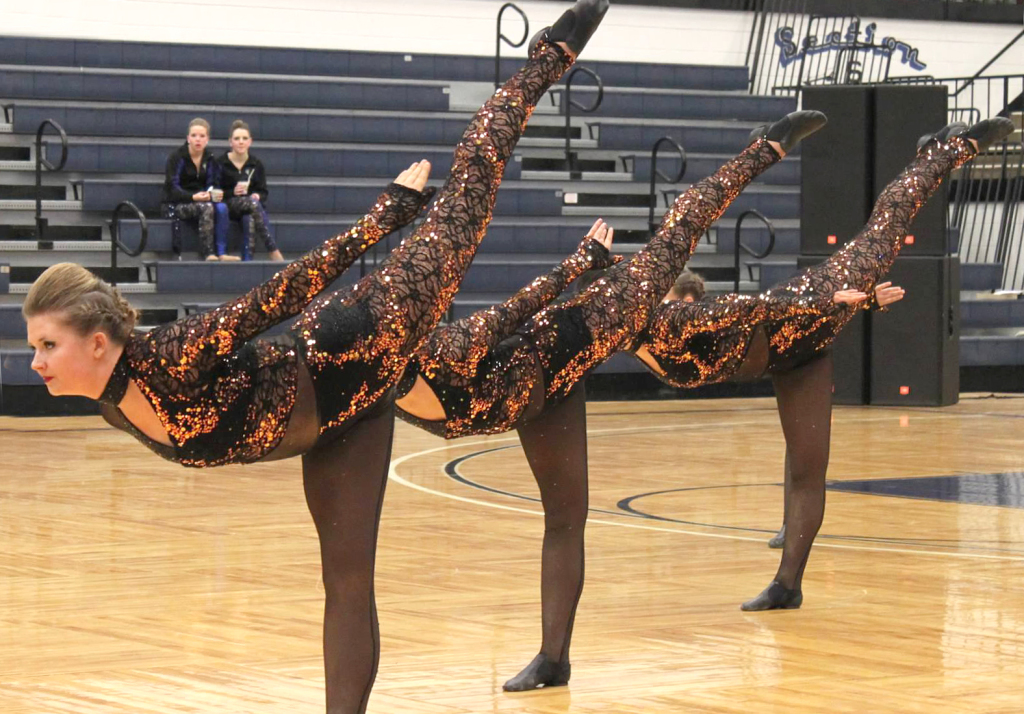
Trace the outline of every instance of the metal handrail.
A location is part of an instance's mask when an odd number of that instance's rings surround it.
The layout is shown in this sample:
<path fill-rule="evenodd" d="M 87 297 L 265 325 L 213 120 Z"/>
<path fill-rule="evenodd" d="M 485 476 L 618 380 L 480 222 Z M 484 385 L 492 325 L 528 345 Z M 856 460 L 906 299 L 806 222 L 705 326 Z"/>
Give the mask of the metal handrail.
<path fill-rule="evenodd" d="M 1012 39 L 997 53 L 980 69 L 976 73 L 960 91 L 961 91 L 971 84 L 977 79 L 981 77 L 985 70 L 989 68 L 993 64 L 1004 54 L 1018 41 L 1024 36 L 1024 29 L 1023 29 Z"/>
<path fill-rule="evenodd" d="M 656 141 L 652 149 L 649 198 L 649 208 L 648 225 L 651 232 L 656 230 L 657 226 L 654 222 L 654 211 L 656 203 L 656 179 L 660 177 L 664 182 L 677 183 L 682 180 L 687 168 L 687 156 L 683 147 L 671 137 L 663 136 Z M 678 174 L 674 179 L 657 169 L 658 152 L 664 142 L 672 145 L 680 155 L 681 163 Z"/>
<path fill-rule="evenodd" d="M 768 256 L 774 249 L 776 237 L 773 223 L 759 211 L 755 209 L 747 209 L 737 219 L 735 231 L 734 254 L 734 267 L 735 273 L 734 292 L 738 293 L 740 286 L 740 253 L 741 249 L 756 260 L 762 259 Z M 753 216 L 760 220 L 769 230 L 769 245 L 762 254 L 741 243 L 740 234 L 743 221 L 749 216 Z"/>
<path fill-rule="evenodd" d="M 148 239 L 148 223 L 144 213 L 132 202 L 126 200 L 118 204 L 111 214 L 110 234 L 111 238 L 111 267 L 110 284 L 116 286 L 117 254 L 119 249 L 130 257 L 136 257 L 142 254 L 146 247 Z M 119 229 L 119 215 L 124 208 L 130 209 L 141 224 L 141 239 L 139 245 L 136 249 L 131 249 L 120 240 Z"/>
<path fill-rule="evenodd" d="M 567 75 L 564 95 L 565 107 L 565 160 L 571 178 L 580 178 L 582 173 L 575 171 L 575 157 L 571 150 L 571 122 L 572 108 L 574 107 L 586 113 L 594 112 L 599 108 L 603 100 L 604 89 L 602 80 L 596 72 L 585 67 L 577 66 Z M 571 98 L 571 90 L 574 79 L 580 73 L 587 74 L 596 81 L 598 90 L 596 99 L 592 106 L 588 107 L 577 102 Z"/>
<path fill-rule="evenodd" d="M 511 2 L 506 2 L 500 9 L 497 16 L 496 42 L 495 63 L 495 73 L 494 84 L 495 90 L 501 86 L 500 58 L 501 44 L 503 40 L 513 48 L 517 48 L 525 44 L 529 35 L 529 22 L 527 16 L 518 6 Z M 517 43 L 512 42 L 512 40 L 504 35 L 501 30 L 501 26 L 503 15 L 507 9 L 512 9 L 516 11 L 523 20 L 525 26 L 524 31 L 523 38 Z"/>
<path fill-rule="evenodd" d="M 39 244 L 43 244 L 45 240 L 45 234 L 48 223 L 47 219 L 42 218 L 42 172 L 43 168 L 49 171 L 59 171 L 65 166 L 68 155 L 68 142 L 67 135 L 63 128 L 52 119 L 46 119 L 38 126 L 35 143 L 36 159 L 35 163 L 36 185 L 36 204 L 35 209 L 36 239 Z M 62 149 L 61 160 L 57 166 L 42 158 L 42 138 L 48 124 L 59 133 Z"/>

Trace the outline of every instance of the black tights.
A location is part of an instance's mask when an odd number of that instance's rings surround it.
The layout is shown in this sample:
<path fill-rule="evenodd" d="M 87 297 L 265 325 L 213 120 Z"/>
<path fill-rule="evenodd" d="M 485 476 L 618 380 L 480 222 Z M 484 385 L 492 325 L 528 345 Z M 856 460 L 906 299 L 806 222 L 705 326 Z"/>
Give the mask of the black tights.
<path fill-rule="evenodd" d="M 581 384 L 563 402 L 547 408 L 536 418 L 526 422 L 517 429 L 527 459 L 539 487 L 545 514 L 545 531 L 543 545 L 541 590 L 542 606 L 542 643 L 540 653 L 524 670 L 504 684 L 507 691 L 517 691 L 567 683 L 570 674 L 569 651 L 574 619 L 584 580 L 584 531 L 588 510 L 588 481 L 585 390 Z"/>
<path fill-rule="evenodd" d="M 788 527 L 782 559 L 775 580 L 789 590 L 799 590 L 803 573 L 813 541 L 822 523 L 825 503 L 825 479 L 829 460 L 832 405 L 833 358 L 830 352 L 792 370 L 772 375 L 782 428 L 786 442 L 784 523 Z"/>
<path fill-rule="evenodd" d="M 302 458 L 304 492 L 319 536 L 326 599 L 323 640 L 326 676 L 327 714 L 360 714 L 364 712 L 377 669 L 379 654 L 379 635 L 374 593 L 374 566 L 377 534 L 391 452 L 394 423 L 394 404 L 390 401 L 376 408 L 372 416 L 364 417 L 336 438 L 317 445 Z"/>
<path fill-rule="evenodd" d="M 542 41 L 534 47 L 529 61 L 477 113 L 456 149 L 452 171 L 423 224 L 386 258 L 380 268 L 348 291 L 341 291 L 321 300 L 303 314 L 297 328 L 309 330 L 304 365 L 309 371 L 319 413 L 321 439 L 302 457 L 306 499 L 318 531 L 326 595 L 324 649 L 328 714 L 361 714 L 365 709 L 377 669 L 379 638 L 373 588 L 373 576 L 377 529 L 390 456 L 394 417 L 393 386 L 412 353 L 435 326 L 453 298 L 488 225 L 502 173 L 537 101 L 573 61 L 553 45 Z M 351 332 L 364 328 L 371 327 L 352 345 Z"/>

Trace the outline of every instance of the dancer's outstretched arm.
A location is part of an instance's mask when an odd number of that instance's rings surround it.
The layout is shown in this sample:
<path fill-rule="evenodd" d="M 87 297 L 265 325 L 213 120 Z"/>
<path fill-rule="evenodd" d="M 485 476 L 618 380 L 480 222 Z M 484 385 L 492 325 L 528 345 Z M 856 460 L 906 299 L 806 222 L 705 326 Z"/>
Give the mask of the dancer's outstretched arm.
<path fill-rule="evenodd" d="M 561 295 L 569 285 L 587 270 L 607 268 L 616 261 L 610 252 L 613 240 L 614 230 L 598 218 L 575 251 L 548 273 L 536 278 L 503 303 L 477 312 L 452 324 L 436 329 L 417 353 L 420 369 L 427 374 L 438 376 L 444 373 L 469 379 L 473 377 L 481 360 L 499 343 L 513 334 L 525 320 L 549 305 Z"/>
<path fill-rule="evenodd" d="M 150 341 L 161 346 L 160 356 L 172 364 L 169 371 L 178 379 L 201 372 L 212 362 L 237 349 L 239 345 L 301 311 L 365 252 L 385 236 L 411 223 L 425 207 L 433 193 L 430 189 L 424 190 L 430 167 L 429 161 L 415 164 L 401 174 L 378 198 L 371 210 L 348 231 L 329 239 L 278 272 L 269 280 L 240 297 L 212 310 L 188 317 L 157 329 L 150 336 Z"/>

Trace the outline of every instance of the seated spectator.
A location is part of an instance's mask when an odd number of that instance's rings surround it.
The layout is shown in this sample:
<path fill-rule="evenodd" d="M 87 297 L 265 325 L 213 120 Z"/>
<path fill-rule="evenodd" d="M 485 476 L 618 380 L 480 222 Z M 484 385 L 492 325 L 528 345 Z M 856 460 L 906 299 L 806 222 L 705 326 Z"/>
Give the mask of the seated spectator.
<path fill-rule="evenodd" d="M 228 197 L 227 202 L 231 218 L 241 220 L 243 237 L 242 246 L 242 260 L 252 260 L 255 250 L 255 238 L 257 233 L 273 261 L 284 261 L 270 232 L 271 227 L 265 207 L 268 196 L 265 168 L 260 160 L 248 152 L 253 140 L 248 126 L 244 121 L 236 120 L 231 127 L 230 140 L 231 150 L 220 157 L 220 186 Z M 227 252 L 225 246 L 218 252 Z"/>
<path fill-rule="evenodd" d="M 181 220 L 196 221 L 200 240 L 199 253 L 201 259 L 217 260 L 222 250 L 215 252 L 215 247 L 226 244 L 228 221 L 228 208 L 222 201 L 224 192 L 219 188 L 219 165 L 207 147 L 210 133 L 210 124 L 200 117 L 190 121 L 186 143 L 169 155 L 166 166 L 162 200 L 165 215 L 172 219 L 172 249 L 180 261 L 182 249 Z"/>

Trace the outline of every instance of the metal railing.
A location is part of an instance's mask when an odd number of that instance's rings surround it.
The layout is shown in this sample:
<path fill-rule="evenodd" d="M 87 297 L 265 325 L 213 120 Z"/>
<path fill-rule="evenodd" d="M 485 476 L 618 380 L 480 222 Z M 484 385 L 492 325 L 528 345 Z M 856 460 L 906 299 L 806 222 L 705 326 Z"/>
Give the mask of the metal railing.
<path fill-rule="evenodd" d="M 42 218 L 42 172 L 44 168 L 49 171 L 59 171 L 66 165 L 68 154 L 68 141 L 66 133 L 62 127 L 52 119 L 46 119 L 39 126 L 36 133 L 35 150 L 35 182 L 36 192 L 35 211 L 36 239 L 39 247 L 47 249 L 53 246 L 46 241 L 45 235 L 49 220 Z M 42 139 L 47 126 L 54 128 L 59 134 L 61 142 L 61 161 L 56 165 L 43 158 L 43 146 Z"/>
<path fill-rule="evenodd" d="M 741 250 L 756 260 L 760 260 L 768 256 L 774 249 L 776 238 L 774 225 L 769 219 L 756 209 L 747 209 L 737 218 L 735 230 L 734 255 L 734 292 L 738 293 L 740 289 L 740 254 Z M 769 242 L 767 247 L 763 252 L 759 252 L 741 243 L 741 230 L 743 222 L 750 216 L 754 216 L 764 224 L 768 230 L 769 236 Z"/>
<path fill-rule="evenodd" d="M 998 116 L 1006 116 L 1024 110 L 1024 73 L 1015 74 L 945 78 L 936 78 L 931 76 L 909 77 L 894 77 L 886 80 L 885 84 L 909 84 L 946 85 L 948 92 L 948 107 L 951 115 L 955 120 L 972 121 Z"/>
<path fill-rule="evenodd" d="M 146 247 L 148 239 L 148 222 L 143 212 L 131 201 L 122 201 L 113 211 L 111 215 L 110 231 L 111 241 L 111 264 L 110 284 L 116 286 L 117 279 L 117 260 L 118 250 L 122 251 L 129 257 L 136 257 L 142 254 Z M 129 209 L 140 222 L 141 230 L 141 237 L 139 245 L 136 249 L 132 249 L 122 242 L 120 238 L 120 221 L 119 217 L 123 209 Z"/>
<path fill-rule="evenodd" d="M 656 205 L 656 179 L 660 178 L 664 181 L 672 183 L 679 183 L 685 174 L 687 167 L 687 156 L 683 147 L 674 139 L 668 136 L 663 136 L 656 141 L 652 149 L 651 158 L 648 225 L 650 233 L 656 231 L 659 225 L 654 222 L 654 212 Z M 677 176 L 673 178 L 657 169 L 658 152 L 663 144 L 670 144 L 680 156 L 680 166 Z"/>
<path fill-rule="evenodd" d="M 949 226 L 959 230 L 959 253 L 963 263 L 999 263 L 1003 264 L 1002 288 L 1008 290 L 1024 290 L 1024 192 L 1024 144 L 1017 142 L 1007 142 L 992 147 L 955 173 L 950 183 Z"/>
<path fill-rule="evenodd" d="M 582 173 L 576 170 L 576 156 L 571 150 L 571 143 L 572 139 L 571 126 L 572 109 L 575 108 L 586 113 L 594 112 L 599 108 L 603 100 L 604 89 L 602 80 L 598 74 L 586 67 L 576 66 L 570 72 L 567 77 L 564 93 L 565 133 L 565 162 L 571 178 L 580 178 Z M 589 107 L 576 102 L 571 95 L 572 86 L 575 79 L 580 73 L 588 75 L 595 80 L 597 88 L 597 96 L 593 104 Z"/>
<path fill-rule="evenodd" d="M 527 16 L 518 6 L 511 2 L 506 2 L 500 9 L 497 16 L 495 66 L 494 85 L 495 89 L 499 88 L 501 84 L 500 58 L 502 41 L 514 48 L 520 47 L 527 42 L 529 34 L 529 22 Z M 513 9 L 519 14 L 524 23 L 524 31 L 522 39 L 516 43 L 502 33 L 502 21 L 504 13 L 509 9 Z"/>

